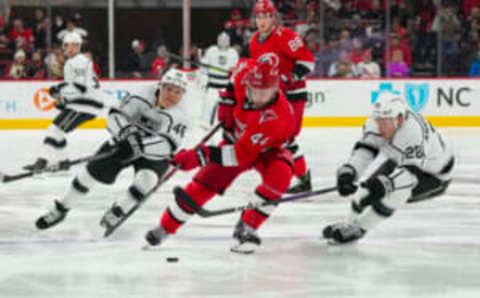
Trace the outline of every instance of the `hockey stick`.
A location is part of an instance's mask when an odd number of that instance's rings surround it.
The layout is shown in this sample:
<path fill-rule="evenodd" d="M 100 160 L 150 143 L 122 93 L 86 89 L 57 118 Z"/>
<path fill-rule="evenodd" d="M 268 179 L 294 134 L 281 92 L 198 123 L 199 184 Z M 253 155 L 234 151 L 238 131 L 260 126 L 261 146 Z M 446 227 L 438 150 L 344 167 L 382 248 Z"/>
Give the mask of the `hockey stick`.
<path fill-rule="evenodd" d="M 144 199 L 127 212 L 115 225 L 111 226 L 107 225 L 105 231 L 104 236 L 105 238 L 109 236 L 117 229 L 122 225 L 124 221 L 128 219 L 152 194 L 156 192 L 158 188 L 164 184 L 167 181 L 179 170 L 179 166 L 172 166 L 172 168 L 159 180 L 152 190 L 151 190 L 146 194 Z M 205 143 L 221 128 L 223 123 L 219 122 L 207 135 L 205 135 L 195 147 Z M 101 225 L 104 220 L 104 215 L 101 220 Z"/>
<path fill-rule="evenodd" d="M 228 208 L 224 209 L 214 210 L 208 210 L 201 207 L 195 202 L 186 194 L 182 195 L 184 192 L 183 188 L 177 187 L 174 188 L 174 193 L 180 193 L 177 198 L 184 203 L 196 213 L 202 217 L 209 217 L 228 214 L 240 211 L 244 211 L 248 209 L 253 209 L 257 208 L 271 205 L 275 205 L 287 202 L 294 201 L 311 197 L 332 192 L 337 190 L 336 186 L 313 191 L 290 196 L 282 198 L 278 200 L 273 201 L 254 203 L 256 204 L 248 203 L 247 205 Z"/>
<path fill-rule="evenodd" d="M 104 158 L 111 155 L 118 150 L 112 150 L 114 151 L 105 152 L 100 154 L 92 155 L 76 159 L 71 160 L 67 159 L 46 167 L 46 168 L 34 171 L 30 171 L 18 174 L 12 175 L 8 175 L 0 173 L 0 183 L 6 183 L 15 181 L 45 173 L 52 173 L 60 171 L 65 171 L 69 170 L 73 166 L 82 163 Z"/>
<path fill-rule="evenodd" d="M 228 70 L 212 65 L 200 62 L 195 61 L 192 59 L 185 58 L 181 56 L 168 52 L 166 52 L 167 56 L 169 56 L 174 59 L 180 61 L 184 62 L 188 62 L 197 66 L 207 68 L 228 74 L 229 72 Z"/>

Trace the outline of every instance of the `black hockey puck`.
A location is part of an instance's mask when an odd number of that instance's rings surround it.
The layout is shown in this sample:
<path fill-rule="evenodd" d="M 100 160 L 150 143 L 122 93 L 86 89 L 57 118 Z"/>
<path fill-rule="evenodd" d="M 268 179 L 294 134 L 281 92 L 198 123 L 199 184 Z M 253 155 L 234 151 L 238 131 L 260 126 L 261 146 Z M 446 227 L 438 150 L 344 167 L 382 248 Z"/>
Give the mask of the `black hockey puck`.
<path fill-rule="evenodd" d="M 166 258 L 167 262 L 178 262 L 179 260 L 179 258 L 177 257 L 168 257 Z"/>

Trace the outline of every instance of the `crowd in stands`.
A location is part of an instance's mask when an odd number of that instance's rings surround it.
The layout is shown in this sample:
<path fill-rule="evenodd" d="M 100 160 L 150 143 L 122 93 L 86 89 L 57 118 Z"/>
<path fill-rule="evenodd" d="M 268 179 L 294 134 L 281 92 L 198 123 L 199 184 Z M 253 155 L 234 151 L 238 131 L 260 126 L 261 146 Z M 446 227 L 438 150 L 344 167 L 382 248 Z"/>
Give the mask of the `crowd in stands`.
<path fill-rule="evenodd" d="M 387 0 L 274 0 L 279 12 L 281 24 L 294 30 L 302 36 L 306 45 L 316 56 L 315 70 L 309 77 L 363 78 L 425 76 L 480 76 L 480 0 L 391 0 L 387 13 Z M 83 26 L 82 17 L 79 13 L 69 16 L 56 14 L 52 21 L 52 49 L 47 53 L 47 22 L 43 9 L 37 9 L 31 19 L 12 16 L 0 18 L 0 65 L 3 69 L 3 78 L 15 79 L 32 78 L 62 78 L 65 60 L 61 45 L 62 37 L 69 31 L 77 31 L 85 40 L 84 48 L 88 49 L 88 31 Z M 148 48 L 148 41 L 133 39 L 128 46 L 130 54 L 117 65 L 122 77 L 160 77 L 171 62 L 167 57 L 167 48 L 163 45 Z M 232 46 L 243 56 L 248 55 L 248 43 L 255 30 L 255 21 L 248 10 L 233 9 L 230 15 L 221 28 L 229 34 Z M 194 43 L 191 51 L 193 60 L 199 60 L 202 50 Z M 106 65 L 94 63 L 97 75 L 102 76 L 101 68 L 105 73 Z M 89 52 L 92 62 L 96 58 Z M 387 14 L 391 21 L 386 25 Z"/>

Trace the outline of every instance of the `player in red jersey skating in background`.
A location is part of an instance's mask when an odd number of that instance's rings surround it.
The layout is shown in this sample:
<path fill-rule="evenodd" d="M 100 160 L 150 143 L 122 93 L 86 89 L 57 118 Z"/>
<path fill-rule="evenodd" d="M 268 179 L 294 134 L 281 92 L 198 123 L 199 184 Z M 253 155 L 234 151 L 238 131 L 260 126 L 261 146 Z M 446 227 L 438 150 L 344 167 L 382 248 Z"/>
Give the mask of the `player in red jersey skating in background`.
<path fill-rule="evenodd" d="M 276 8 L 270 0 L 259 0 L 255 5 L 253 12 L 254 13 L 258 30 L 253 36 L 249 45 L 249 52 L 251 57 L 255 59 L 268 52 L 276 53 L 280 59 L 279 69 L 281 77 L 280 89 L 284 92 L 288 100 L 291 104 L 295 113 L 295 126 L 292 140 L 290 142 L 288 148 L 294 155 L 295 166 L 294 175 L 299 179 L 299 183 L 295 186 L 289 189 L 288 192 L 293 193 L 311 191 L 311 186 L 310 171 L 307 171 L 306 161 L 295 139 L 298 137 L 301 131 L 301 127 L 305 104 L 307 100 L 307 95 L 305 77 L 308 73 L 312 71 L 314 66 L 314 57 L 304 44 L 301 37 L 296 33 L 290 29 L 277 25 L 276 12 Z"/>
<path fill-rule="evenodd" d="M 194 212 L 182 202 L 182 197 L 188 197 L 201 206 L 207 202 L 217 194 L 222 194 L 241 173 L 253 169 L 260 174 L 262 181 L 255 189 L 252 203 L 280 199 L 289 186 L 293 173 L 293 158 L 291 152 L 283 147 L 291 137 L 294 129 L 291 124 L 295 121 L 293 109 L 280 89 L 279 58 L 275 53 L 267 53 L 256 59 L 242 59 L 237 65 L 226 91 L 221 93 L 222 100 L 219 105 L 218 118 L 223 122 L 225 131 L 229 136 L 217 146 L 209 146 L 201 145 L 191 150 L 183 150 L 174 156 L 173 160 L 183 170 L 188 171 L 200 166 L 202 167 L 186 187 L 174 189 L 175 198 L 164 211 L 159 226 L 147 233 L 146 239 L 150 245 L 157 245 L 164 241 L 167 236 L 173 234 L 189 219 L 193 216 Z M 261 241 L 256 231 L 275 209 L 275 204 L 263 207 L 244 211 L 235 227 L 233 235 L 234 241 L 231 251 L 243 253 L 251 253 L 260 245 Z"/>

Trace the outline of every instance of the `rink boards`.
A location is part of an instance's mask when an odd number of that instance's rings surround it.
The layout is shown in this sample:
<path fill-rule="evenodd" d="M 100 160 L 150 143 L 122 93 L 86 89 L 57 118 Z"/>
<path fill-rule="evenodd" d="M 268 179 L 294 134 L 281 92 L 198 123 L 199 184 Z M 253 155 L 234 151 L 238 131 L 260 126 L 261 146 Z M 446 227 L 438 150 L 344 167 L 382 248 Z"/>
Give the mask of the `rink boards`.
<path fill-rule="evenodd" d="M 307 82 L 308 97 L 303 124 L 306 127 L 328 127 L 361 126 L 369 114 L 371 105 L 376 99 L 379 92 L 386 91 L 398 93 L 403 96 L 411 109 L 425 115 L 435 126 L 466 127 L 480 127 L 480 104 L 479 97 L 480 83 L 477 79 L 443 79 L 429 78 L 427 79 L 367 80 L 358 80 L 312 79 Z M 39 129 L 46 128 L 58 112 L 54 107 L 53 99 L 48 95 L 48 87 L 59 82 L 53 81 L 0 81 L 2 92 L 0 96 L 0 129 Z M 119 100 L 128 93 L 134 93 L 137 88 L 157 82 L 153 80 L 102 80 L 101 84 L 104 94 Z M 189 92 L 190 105 L 195 118 L 199 115 L 203 93 L 200 88 L 194 85 Z M 83 128 L 105 128 L 105 119 L 101 117 L 85 124 Z"/>

